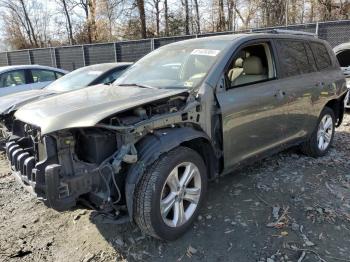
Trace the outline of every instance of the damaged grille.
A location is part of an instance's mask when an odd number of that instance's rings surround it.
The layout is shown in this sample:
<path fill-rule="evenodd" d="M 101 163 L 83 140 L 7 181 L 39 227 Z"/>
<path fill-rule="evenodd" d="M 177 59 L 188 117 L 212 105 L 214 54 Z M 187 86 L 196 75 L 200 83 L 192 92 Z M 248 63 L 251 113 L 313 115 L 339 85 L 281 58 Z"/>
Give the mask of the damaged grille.
<path fill-rule="evenodd" d="M 14 127 L 16 127 L 14 134 L 15 136 L 22 135 L 18 139 L 11 141 L 6 144 L 6 154 L 8 159 L 11 164 L 11 167 L 17 177 L 21 179 L 24 184 L 31 186 L 35 194 L 39 197 L 45 198 L 45 168 L 50 164 L 54 163 L 56 159 L 55 142 L 53 138 L 49 137 L 40 138 L 40 130 L 22 122 L 17 121 Z"/>

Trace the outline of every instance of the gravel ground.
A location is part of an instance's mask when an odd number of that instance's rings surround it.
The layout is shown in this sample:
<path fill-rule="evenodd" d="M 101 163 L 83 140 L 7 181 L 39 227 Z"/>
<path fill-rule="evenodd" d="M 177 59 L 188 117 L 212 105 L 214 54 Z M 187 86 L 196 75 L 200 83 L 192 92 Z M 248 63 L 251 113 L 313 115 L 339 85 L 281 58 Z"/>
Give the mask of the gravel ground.
<path fill-rule="evenodd" d="M 0 261 L 167 261 L 263 261 L 267 262 L 282 261 L 350 261 L 350 142 L 350 116 L 347 115 L 342 126 L 337 130 L 333 147 L 326 157 L 315 159 L 300 155 L 297 149 L 291 149 L 247 167 L 210 184 L 206 204 L 193 228 L 186 235 L 174 242 L 163 242 L 143 235 L 136 226 L 131 224 L 121 225 L 110 224 L 95 213 L 82 207 L 68 212 L 59 213 L 46 207 L 23 189 L 10 175 L 3 155 L 0 162 Z"/>

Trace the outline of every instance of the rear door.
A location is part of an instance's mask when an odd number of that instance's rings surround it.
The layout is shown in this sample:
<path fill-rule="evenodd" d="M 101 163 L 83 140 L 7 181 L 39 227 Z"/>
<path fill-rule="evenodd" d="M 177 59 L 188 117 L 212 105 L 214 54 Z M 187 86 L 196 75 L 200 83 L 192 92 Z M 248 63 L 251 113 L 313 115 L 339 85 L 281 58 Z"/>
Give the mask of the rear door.
<path fill-rule="evenodd" d="M 310 121 L 314 123 L 314 114 L 312 105 L 317 99 L 317 92 L 315 92 L 319 80 L 319 76 L 311 50 L 307 43 L 303 40 L 291 39 L 276 39 L 275 41 L 278 52 L 279 63 L 281 67 L 281 76 L 280 85 L 284 88 L 288 102 L 285 104 L 283 109 L 287 115 L 288 119 L 285 133 L 286 137 L 286 142 L 293 140 L 297 140 L 303 137 L 307 134 Z"/>
<path fill-rule="evenodd" d="M 5 72 L 1 74 L 0 75 L 0 96 L 2 96 L 18 92 L 27 90 L 28 88 L 27 82 L 26 71 L 21 69 L 22 70 L 16 70 Z"/>
<path fill-rule="evenodd" d="M 262 42 L 246 43 L 233 57 L 230 63 L 224 73 L 225 84 L 226 90 L 217 93 L 217 98 L 221 110 L 222 120 L 223 137 L 224 159 L 226 168 L 231 168 L 243 160 L 252 157 L 256 156 L 263 152 L 273 148 L 280 144 L 285 137 L 284 130 L 286 120 L 284 112 L 281 110 L 287 101 L 284 94 L 283 86 L 279 85 L 279 81 L 276 77 L 276 66 L 275 53 L 271 42 L 267 40 Z M 230 79 L 233 74 L 235 79 Z M 242 63 L 242 70 L 239 69 Z"/>

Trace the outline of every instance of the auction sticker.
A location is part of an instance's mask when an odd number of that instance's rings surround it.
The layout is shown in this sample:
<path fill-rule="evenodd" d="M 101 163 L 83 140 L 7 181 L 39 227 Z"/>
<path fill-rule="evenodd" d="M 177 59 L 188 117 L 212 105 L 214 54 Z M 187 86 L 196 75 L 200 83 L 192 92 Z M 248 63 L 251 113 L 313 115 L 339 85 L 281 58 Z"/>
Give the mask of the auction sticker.
<path fill-rule="evenodd" d="M 220 50 L 206 49 L 194 49 L 191 53 L 192 55 L 196 55 L 211 56 L 217 56 L 219 54 Z"/>

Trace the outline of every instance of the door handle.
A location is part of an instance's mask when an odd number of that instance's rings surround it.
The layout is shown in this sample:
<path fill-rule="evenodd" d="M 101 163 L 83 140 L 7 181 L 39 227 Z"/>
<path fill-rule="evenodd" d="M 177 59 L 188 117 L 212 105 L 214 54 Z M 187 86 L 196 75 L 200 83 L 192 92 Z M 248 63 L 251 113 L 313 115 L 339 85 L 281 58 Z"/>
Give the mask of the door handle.
<path fill-rule="evenodd" d="M 278 90 L 276 94 L 274 96 L 279 99 L 282 99 L 286 94 L 286 92 L 282 90 Z"/>

